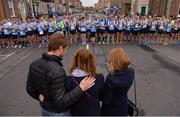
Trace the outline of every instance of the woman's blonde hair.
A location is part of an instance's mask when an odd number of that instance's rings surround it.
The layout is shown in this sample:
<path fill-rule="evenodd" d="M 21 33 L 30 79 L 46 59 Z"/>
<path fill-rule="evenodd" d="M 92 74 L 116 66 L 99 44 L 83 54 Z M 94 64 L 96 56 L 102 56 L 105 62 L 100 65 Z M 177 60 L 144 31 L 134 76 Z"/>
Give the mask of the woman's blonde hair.
<path fill-rule="evenodd" d="M 109 54 L 108 63 L 110 66 L 110 72 L 113 73 L 118 70 L 122 70 L 128 68 L 128 67 L 131 63 L 131 61 L 127 53 L 121 48 L 114 48 L 114 50 L 113 48 Z"/>
<path fill-rule="evenodd" d="M 73 58 L 73 60 L 72 64 L 70 68 L 70 73 L 72 73 L 74 69 L 78 69 L 77 68 L 86 72 L 90 74 L 89 75 L 93 76 L 97 76 L 95 75 L 97 74 L 96 67 L 95 57 L 93 53 L 91 53 L 93 52 L 85 48 L 79 48 Z"/>

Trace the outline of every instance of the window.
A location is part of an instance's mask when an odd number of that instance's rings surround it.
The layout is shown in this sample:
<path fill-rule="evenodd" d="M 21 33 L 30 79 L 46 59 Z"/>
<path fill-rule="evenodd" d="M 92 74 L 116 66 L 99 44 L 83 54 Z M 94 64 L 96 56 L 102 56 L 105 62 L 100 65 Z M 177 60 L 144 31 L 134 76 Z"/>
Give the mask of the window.
<path fill-rule="evenodd" d="M 15 13 L 14 8 L 13 0 L 8 0 L 8 2 L 9 12 L 11 17 L 15 17 Z"/>
<path fill-rule="evenodd" d="M 146 6 L 141 6 L 141 10 L 140 14 L 144 16 L 145 14 L 146 16 Z"/>

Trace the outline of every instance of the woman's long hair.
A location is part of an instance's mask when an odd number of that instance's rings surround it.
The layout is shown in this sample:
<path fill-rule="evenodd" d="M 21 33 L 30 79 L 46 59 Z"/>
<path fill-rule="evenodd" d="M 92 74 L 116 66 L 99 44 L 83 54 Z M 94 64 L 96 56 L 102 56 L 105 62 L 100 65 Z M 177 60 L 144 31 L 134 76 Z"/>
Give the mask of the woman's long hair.
<path fill-rule="evenodd" d="M 72 71 L 78 68 L 79 69 L 88 73 L 90 74 L 88 75 L 95 76 L 96 76 L 97 72 L 96 67 L 95 57 L 93 53 L 89 50 L 85 48 L 82 48 L 78 49 L 75 55 L 74 55 L 72 64 L 70 68 L 70 73 L 74 72 Z"/>
<path fill-rule="evenodd" d="M 116 48 L 112 49 L 109 55 L 108 62 L 110 68 L 110 72 L 113 73 L 116 71 L 121 70 L 128 68 L 131 63 L 131 61 L 127 53 L 121 48 Z"/>

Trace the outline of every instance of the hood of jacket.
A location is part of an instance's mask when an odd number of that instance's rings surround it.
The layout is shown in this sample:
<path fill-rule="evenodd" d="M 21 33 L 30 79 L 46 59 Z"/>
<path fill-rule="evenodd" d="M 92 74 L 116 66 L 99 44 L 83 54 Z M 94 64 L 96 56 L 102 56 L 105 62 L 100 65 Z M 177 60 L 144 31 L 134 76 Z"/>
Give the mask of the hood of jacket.
<path fill-rule="evenodd" d="M 74 69 L 71 75 L 75 77 L 84 77 L 90 75 L 88 73 L 84 71 L 77 68 L 75 69 Z"/>

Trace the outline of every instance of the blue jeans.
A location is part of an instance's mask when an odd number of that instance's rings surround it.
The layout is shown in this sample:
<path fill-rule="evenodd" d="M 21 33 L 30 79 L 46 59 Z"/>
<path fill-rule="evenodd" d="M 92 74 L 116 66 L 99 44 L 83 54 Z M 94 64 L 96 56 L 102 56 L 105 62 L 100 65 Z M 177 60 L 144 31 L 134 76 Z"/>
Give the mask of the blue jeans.
<path fill-rule="evenodd" d="M 42 116 L 71 116 L 69 111 L 60 113 L 51 112 L 44 110 L 46 109 L 41 108 L 42 114 Z"/>

